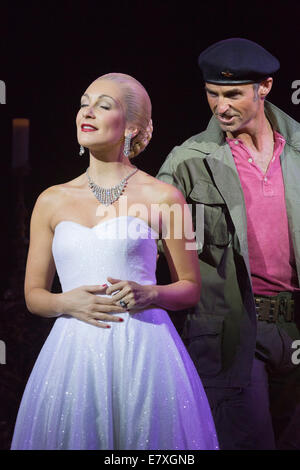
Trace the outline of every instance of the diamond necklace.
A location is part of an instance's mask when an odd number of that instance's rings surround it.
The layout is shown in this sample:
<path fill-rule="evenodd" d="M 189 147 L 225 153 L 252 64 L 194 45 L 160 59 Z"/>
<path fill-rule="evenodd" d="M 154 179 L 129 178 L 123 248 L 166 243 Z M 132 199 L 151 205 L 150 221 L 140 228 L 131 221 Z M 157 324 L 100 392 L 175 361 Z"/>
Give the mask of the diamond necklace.
<path fill-rule="evenodd" d="M 132 175 L 138 171 L 138 167 L 135 167 L 135 170 L 128 175 L 122 179 L 120 183 L 110 188 L 104 188 L 98 185 L 92 181 L 88 173 L 88 168 L 86 171 L 87 176 L 90 189 L 91 189 L 98 201 L 106 206 L 110 205 L 119 199 L 127 183 L 127 181 Z"/>

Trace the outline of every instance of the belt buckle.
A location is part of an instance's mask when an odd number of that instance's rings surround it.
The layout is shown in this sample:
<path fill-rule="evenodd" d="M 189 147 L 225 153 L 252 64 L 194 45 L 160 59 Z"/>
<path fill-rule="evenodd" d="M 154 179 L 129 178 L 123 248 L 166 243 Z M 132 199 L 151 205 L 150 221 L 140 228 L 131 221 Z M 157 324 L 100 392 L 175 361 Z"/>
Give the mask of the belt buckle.
<path fill-rule="evenodd" d="M 256 298 L 257 307 L 256 305 L 257 312 L 257 316 L 258 320 L 265 321 L 267 321 L 269 318 L 269 299 L 259 298 L 257 300 Z"/>
<path fill-rule="evenodd" d="M 272 322 L 276 322 L 276 321 L 278 317 L 278 303 L 275 299 L 265 298 L 256 298 L 254 303 L 259 304 L 256 306 L 257 312 L 257 319 L 263 321 Z"/>

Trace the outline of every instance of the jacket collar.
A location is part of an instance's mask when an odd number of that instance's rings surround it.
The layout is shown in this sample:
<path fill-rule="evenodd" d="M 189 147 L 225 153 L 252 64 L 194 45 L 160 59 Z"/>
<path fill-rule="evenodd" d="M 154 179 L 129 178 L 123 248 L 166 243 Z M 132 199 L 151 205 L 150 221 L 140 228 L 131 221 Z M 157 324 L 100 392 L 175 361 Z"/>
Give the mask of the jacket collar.
<path fill-rule="evenodd" d="M 280 133 L 285 139 L 287 143 L 298 151 L 300 151 L 300 124 L 288 115 L 271 103 L 265 100 L 265 115 L 269 120 L 274 130 Z M 222 130 L 216 118 L 212 116 L 205 131 L 193 137 L 187 141 L 188 147 L 199 150 L 199 145 L 201 145 L 201 151 L 208 154 L 214 152 L 221 146 L 227 144 L 225 134 Z"/>
<path fill-rule="evenodd" d="M 288 115 L 271 103 L 267 101 L 265 103 L 265 113 L 271 124 L 274 130 L 280 133 L 285 139 L 287 144 L 295 148 L 295 150 L 300 151 L 300 124 Z"/>

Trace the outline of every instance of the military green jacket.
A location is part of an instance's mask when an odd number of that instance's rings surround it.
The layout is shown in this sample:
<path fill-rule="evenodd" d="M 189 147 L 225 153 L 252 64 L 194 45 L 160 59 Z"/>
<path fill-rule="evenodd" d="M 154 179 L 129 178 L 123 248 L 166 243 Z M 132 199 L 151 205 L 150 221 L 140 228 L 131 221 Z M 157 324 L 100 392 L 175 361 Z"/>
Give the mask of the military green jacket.
<path fill-rule="evenodd" d="M 157 178 L 175 186 L 181 191 L 192 208 L 194 226 L 199 233 L 203 230 L 203 240 L 198 241 L 198 252 L 202 281 L 201 301 L 186 314 L 182 333 L 182 337 L 203 381 L 206 386 L 242 387 L 248 385 L 256 344 L 256 315 L 251 280 L 247 242 L 247 224 L 245 202 L 239 178 L 230 148 L 216 119 L 212 117 L 206 130 L 192 137 L 172 150 L 159 171 Z M 265 102 L 265 113 L 272 125 L 287 141 L 281 157 L 281 162 L 285 188 L 285 195 L 289 226 L 294 247 L 297 271 L 300 279 L 300 124 L 269 102 Z M 196 217 L 195 207 L 201 203 L 203 217 Z M 195 223 L 203 225 L 197 228 Z"/>

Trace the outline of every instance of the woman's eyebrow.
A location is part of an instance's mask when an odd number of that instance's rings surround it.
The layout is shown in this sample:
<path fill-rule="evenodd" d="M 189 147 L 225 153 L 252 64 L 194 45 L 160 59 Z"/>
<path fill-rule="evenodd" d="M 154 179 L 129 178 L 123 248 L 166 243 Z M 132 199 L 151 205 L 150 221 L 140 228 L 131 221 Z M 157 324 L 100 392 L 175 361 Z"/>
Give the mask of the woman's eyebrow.
<path fill-rule="evenodd" d="M 99 99 L 105 97 L 105 98 L 109 98 L 115 102 L 117 102 L 112 97 L 108 95 L 102 94 L 103 95 L 99 95 L 98 98 Z M 83 97 L 85 96 L 89 98 L 89 95 L 86 93 L 81 96 Z"/>

